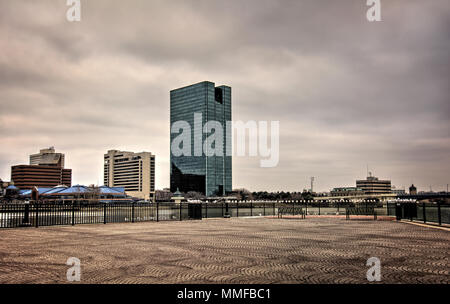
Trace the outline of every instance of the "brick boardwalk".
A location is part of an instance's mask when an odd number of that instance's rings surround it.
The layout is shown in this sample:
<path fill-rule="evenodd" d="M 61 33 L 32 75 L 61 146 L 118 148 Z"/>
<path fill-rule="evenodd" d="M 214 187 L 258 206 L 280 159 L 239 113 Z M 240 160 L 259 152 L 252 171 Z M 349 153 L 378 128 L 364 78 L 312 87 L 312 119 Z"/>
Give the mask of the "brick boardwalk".
<path fill-rule="evenodd" d="M 365 261 L 372 256 L 381 258 L 382 283 L 450 283 L 450 232 L 436 229 L 394 222 L 346 220 L 333 218 L 311 218 L 303 220 L 256 218 L 208 219 L 203 221 L 128 223 L 120 224 L 67 226 L 0 230 L 0 283 L 66 283 L 67 259 L 72 256 L 80 259 L 82 268 L 81 283 L 367 283 Z"/>

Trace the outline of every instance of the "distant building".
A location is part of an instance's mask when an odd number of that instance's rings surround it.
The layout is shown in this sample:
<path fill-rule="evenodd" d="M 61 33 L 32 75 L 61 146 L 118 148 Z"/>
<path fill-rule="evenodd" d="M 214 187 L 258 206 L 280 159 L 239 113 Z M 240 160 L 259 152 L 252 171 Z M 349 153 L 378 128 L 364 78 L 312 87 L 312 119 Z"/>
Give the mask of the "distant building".
<path fill-rule="evenodd" d="M 369 176 L 364 180 L 357 180 L 356 183 L 356 187 L 362 189 L 362 191 L 366 194 L 381 194 L 392 193 L 391 185 L 391 181 L 389 180 L 380 180 L 369 172 Z"/>
<path fill-rule="evenodd" d="M 104 156 L 104 184 L 109 187 L 123 187 L 126 193 L 131 196 L 147 200 L 153 200 L 155 192 L 155 155 L 149 152 L 134 153 L 125 151 L 109 150 Z"/>
<path fill-rule="evenodd" d="M 190 155 L 173 155 L 171 146 L 170 160 L 170 188 L 172 193 L 178 189 L 185 193 L 192 191 L 201 193 L 207 196 L 226 195 L 232 191 L 232 157 L 227 155 L 227 147 L 231 148 L 230 136 L 226 127 L 226 122 L 231 120 L 231 86 L 215 86 L 213 82 L 206 81 L 170 91 L 170 127 L 176 122 L 183 121 L 188 123 L 191 129 Z M 223 146 L 222 155 L 207 156 L 202 148 L 207 136 L 203 131 L 203 126 L 210 121 L 219 122 L 222 126 L 223 132 L 222 136 Z M 171 133 L 170 145 L 179 134 Z M 198 122 L 194 119 L 195 115 L 200 118 Z M 200 139 L 196 137 L 196 133 L 200 134 Z"/>
<path fill-rule="evenodd" d="M 11 167 L 11 181 L 13 181 L 15 186 L 21 189 L 31 189 L 36 186 L 37 187 L 53 187 L 59 185 L 71 186 L 72 173 L 72 169 L 65 169 L 61 167 L 57 166 L 47 165 L 17 165 Z"/>
<path fill-rule="evenodd" d="M 412 195 L 417 195 L 417 189 L 414 185 L 413 183 L 409 188 L 409 194 Z"/>
<path fill-rule="evenodd" d="M 56 153 L 54 147 L 51 147 L 47 149 L 42 149 L 41 148 L 40 153 L 30 155 L 29 157 L 30 161 L 30 165 L 44 165 L 57 166 L 63 168 L 64 168 L 65 164 L 65 157 L 63 153 Z"/>
<path fill-rule="evenodd" d="M 406 193 L 405 189 L 398 189 L 394 186 L 392 186 L 392 193 L 398 195 L 406 195 Z"/>
<path fill-rule="evenodd" d="M 29 156 L 30 165 L 17 165 L 11 167 L 11 181 L 13 181 L 15 186 L 21 189 L 31 189 L 34 187 L 53 187 L 59 185 L 71 186 L 72 174 L 72 169 L 64 169 L 65 161 L 64 153 L 56 153 L 54 147 L 51 147 L 47 149 L 41 149 L 39 154 L 33 154 Z"/>
<path fill-rule="evenodd" d="M 364 193 L 364 192 L 361 188 L 355 187 L 337 187 L 330 191 L 330 196 L 352 196 L 363 195 Z"/>

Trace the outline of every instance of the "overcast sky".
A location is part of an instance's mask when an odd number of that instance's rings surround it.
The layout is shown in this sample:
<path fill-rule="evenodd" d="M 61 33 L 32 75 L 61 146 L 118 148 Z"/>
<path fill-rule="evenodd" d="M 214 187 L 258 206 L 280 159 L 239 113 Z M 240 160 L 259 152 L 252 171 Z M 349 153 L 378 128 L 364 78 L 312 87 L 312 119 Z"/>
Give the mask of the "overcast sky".
<path fill-rule="evenodd" d="M 300 191 L 309 186 L 309 176 L 316 176 L 316 189 L 324 191 L 337 186 L 355 186 L 355 179 L 366 177 L 366 164 L 377 177 L 392 179 L 392 185 L 408 187 L 413 182 L 422 190 L 443 190 L 450 181 L 450 68 L 450 6 L 447 0 L 381 0 L 381 22 L 368 22 L 366 0 L 324 1 L 313 0 L 271 1 L 262 0 L 122 1 L 81 0 L 81 22 L 68 22 L 66 0 L 34 1 L 0 0 L 0 179 L 10 180 L 10 165 L 28 164 L 28 156 L 49 145 L 66 154 L 66 167 L 73 169 L 73 184 L 103 184 L 103 155 L 109 149 L 122 149 L 135 152 L 148 151 L 156 154 L 156 185 L 158 189 L 169 186 L 169 90 L 205 80 L 232 87 L 233 120 L 280 120 L 280 161 L 276 168 L 259 168 L 259 158 L 233 158 L 233 188 L 244 187 L 253 190 L 279 190 Z"/>

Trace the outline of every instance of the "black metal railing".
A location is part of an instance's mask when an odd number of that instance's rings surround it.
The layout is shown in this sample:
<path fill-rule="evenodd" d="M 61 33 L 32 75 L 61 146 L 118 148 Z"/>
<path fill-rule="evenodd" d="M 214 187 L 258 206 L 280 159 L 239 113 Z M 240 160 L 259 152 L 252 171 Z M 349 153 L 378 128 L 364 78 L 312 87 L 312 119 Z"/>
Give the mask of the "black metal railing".
<path fill-rule="evenodd" d="M 367 216 L 373 216 L 374 220 L 377 220 L 377 213 L 375 209 L 375 208 L 367 206 L 360 206 L 358 207 L 347 207 L 346 210 L 346 220 L 349 220 L 351 215 L 356 215 L 356 216 L 360 215 Z"/>
<path fill-rule="evenodd" d="M 428 203 L 422 202 L 391 202 L 387 204 L 388 215 L 396 216 L 397 220 L 404 220 L 417 221 L 425 223 L 431 223 L 440 225 L 445 224 L 450 224 L 450 204 L 441 202 Z"/>
<path fill-rule="evenodd" d="M 208 218 L 270 216 L 287 215 L 308 215 L 345 214 L 346 208 L 356 206 L 350 202 L 302 201 L 236 201 L 212 203 L 187 203 L 177 204 L 165 202 L 149 203 L 135 203 L 125 202 L 105 203 L 82 200 L 66 200 L 64 201 L 31 201 L 27 203 L 21 202 L 0 202 L 0 228 L 31 227 L 62 225 L 97 224 L 155 221 L 175 221 Z M 378 207 L 377 215 L 385 215 L 390 212 L 386 208 L 373 203 L 372 208 Z"/>

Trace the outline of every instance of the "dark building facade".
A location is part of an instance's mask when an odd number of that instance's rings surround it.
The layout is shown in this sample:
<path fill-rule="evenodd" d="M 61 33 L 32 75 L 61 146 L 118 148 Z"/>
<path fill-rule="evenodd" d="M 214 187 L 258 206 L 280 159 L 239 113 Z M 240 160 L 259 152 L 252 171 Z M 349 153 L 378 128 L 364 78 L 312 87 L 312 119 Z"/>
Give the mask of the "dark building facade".
<path fill-rule="evenodd" d="M 214 83 L 206 81 L 170 91 L 170 119 L 171 129 L 175 122 L 183 121 L 187 122 L 191 130 L 191 155 L 174 156 L 171 150 L 170 158 L 170 186 L 172 193 L 178 189 L 183 192 L 196 191 L 208 196 L 219 195 L 225 195 L 232 191 L 232 173 L 231 138 L 230 131 L 227 127 L 227 121 L 231 121 L 231 87 L 221 86 L 216 87 Z M 203 132 L 205 123 L 215 121 L 221 124 L 223 132 L 223 155 L 217 155 L 207 156 L 203 150 L 203 144 L 210 134 Z M 171 148 L 174 139 L 180 134 L 170 132 Z M 201 124 L 198 118 L 201 114 Z M 196 114 L 197 120 L 193 119 Z"/>
<path fill-rule="evenodd" d="M 15 186 L 21 189 L 31 189 L 35 186 L 40 187 L 54 187 L 58 185 L 64 185 L 70 187 L 71 185 L 72 169 L 65 169 L 59 166 L 43 165 L 18 165 L 11 167 L 11 179 L 14 183 Z"/>

